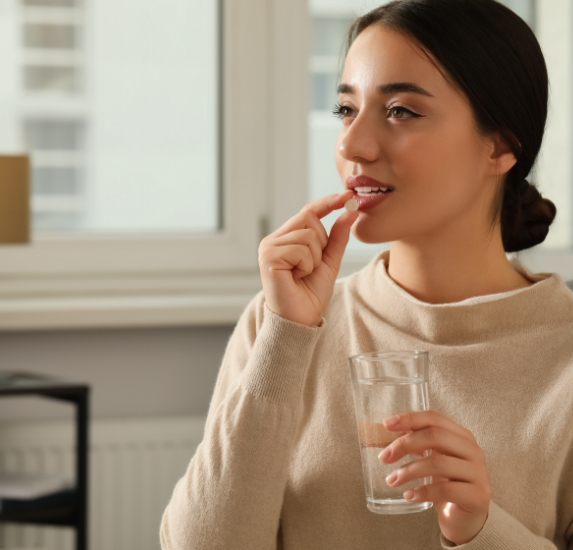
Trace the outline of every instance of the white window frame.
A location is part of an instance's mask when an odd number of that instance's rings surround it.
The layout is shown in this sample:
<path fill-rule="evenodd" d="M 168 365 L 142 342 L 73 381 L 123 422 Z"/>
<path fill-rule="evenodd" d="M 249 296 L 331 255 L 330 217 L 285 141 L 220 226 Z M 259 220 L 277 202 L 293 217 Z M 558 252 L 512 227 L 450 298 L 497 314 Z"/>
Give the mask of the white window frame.
<path fill-rule="evenodd" d="M 258 247 L 261 239 L 299 211 L 307 201 L 308 183 L 309 29 L 310 20 L 307 0 L 221 0 L 223 37 L 222 66 L 222 192 L 224 196 L 224 230 L 220 234 L 140 237 L 123 236 L 39 238 L 29 245 L 0 246 L 0 330 L 28 330 L 234 324 L 248 303 L 262 287 L 258 265 Z M 557 272 L 565 279 L 573 279 L 573 250 L 525 251 L 519 254 L 522 260 L 536 271 Z M 372 255 L 346 253 L 338 277 L 342 277 L 360 269 L 371 260 Z"/>
<path fill-rule="evenodd" d="M 306 3 L 302 1 L 282 5 L 264 0 L 221 0 L 222 56 L 222 111 L 220 128 L 223 139 L 221 155 L 224 231 L 217 234 L 164 236 L 55 237 L 35 239 L 31 245 L 0 246 L 0 330 L 18 330 L 202 324 L 234 324 L 253 295 L 262 288 L 258 266 L 258 246 L 263 237 L 298 211 L 306 201 L 306 139 L 297 139 L 306 133 L 307 89 L 299 84 L 307 78 L 307 34 L 300 26 L 300 21 L 307 21 Z M 291 117 L 297 109 L 301 117 Z"/>

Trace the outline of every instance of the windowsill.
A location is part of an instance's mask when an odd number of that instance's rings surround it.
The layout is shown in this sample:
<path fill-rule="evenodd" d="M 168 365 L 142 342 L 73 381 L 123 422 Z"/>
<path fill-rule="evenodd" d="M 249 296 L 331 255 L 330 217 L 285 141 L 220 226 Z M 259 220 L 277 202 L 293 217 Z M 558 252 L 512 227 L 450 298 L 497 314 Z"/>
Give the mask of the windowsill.
<path fill-rule="evenodd" d="M 221 274 L 193 275 L 189 274 L 175 275 L 108 277 L 78 277 L 33 279 L 0 279 L 0 331 L 15 331 L 125 328 L 235 325 L 247 305 L 262 288 L 260 273 L 256 271 Z M 344 261 L 338 276 L 341 277 L 361 269 L 371 258 Z"/>
<path fill-rule="evenodd" d="M 0 331 L 45 330 L 180 326 L 234 325 L 249 302 L 262 288 L 259 272 L 238 272 L 233 274 L 177 275 L 173 274 L 109 276 L 89 276 L 13 279 L 5 278 L 0 281 Z"/>
<path fill-rule="evenodd" d="M 259 270 L 229 274 L 193 275 L 189 274 L 154 276 L 59 278 L 46 279 L 0 280 L 0 331 L 95 329 L 158 327 L 235 325 L 247 305 L 262 288 Z M 573 251 L 538 251 L 522 251 L 520 260 L 534 272 L 558 272 L 565 281 L 573 280 Z M 359 270 L 371 260 L 372 256 L 355 257 L 344 258 L 338 278 L 344 277 Z"/>
<path fill-rule="evenodd" d="M 140 296 L 52 297 L 18 298 L 0 301 L 0 330 L 5 331 L 69 329 L 122 328 L 148 327 L 234 325 L 254 294 L 237 292 L 223 295 L 172 295 Z"/>

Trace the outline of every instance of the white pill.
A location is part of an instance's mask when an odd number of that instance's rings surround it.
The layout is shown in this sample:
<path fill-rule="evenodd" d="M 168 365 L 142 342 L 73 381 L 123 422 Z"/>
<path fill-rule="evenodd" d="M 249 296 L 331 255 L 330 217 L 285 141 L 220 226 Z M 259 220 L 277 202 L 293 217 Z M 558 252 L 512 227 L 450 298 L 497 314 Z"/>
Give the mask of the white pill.
<path fill-rule="evenodd" d="M 345 207 L 347 211 L 354 211 L 358 210 L 358 202 L 353 198 L 352 198 L 345 202 Z"/>

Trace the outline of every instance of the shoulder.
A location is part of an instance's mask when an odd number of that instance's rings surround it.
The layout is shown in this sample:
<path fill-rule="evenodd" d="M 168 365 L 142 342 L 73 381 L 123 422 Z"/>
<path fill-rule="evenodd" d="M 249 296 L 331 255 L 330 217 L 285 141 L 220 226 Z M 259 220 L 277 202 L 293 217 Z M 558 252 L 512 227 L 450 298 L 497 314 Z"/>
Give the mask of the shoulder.
<path fill-rule="evenodd" d="M 550 279 L 551 285 L 549 286 L 550 292 L 544 301 L 549 312 L 553 314 L 555 321 L 560 324 L 564 324 L 573 329 L 573 292 L 561 277 L 557 274 L 552 274 Z"/>

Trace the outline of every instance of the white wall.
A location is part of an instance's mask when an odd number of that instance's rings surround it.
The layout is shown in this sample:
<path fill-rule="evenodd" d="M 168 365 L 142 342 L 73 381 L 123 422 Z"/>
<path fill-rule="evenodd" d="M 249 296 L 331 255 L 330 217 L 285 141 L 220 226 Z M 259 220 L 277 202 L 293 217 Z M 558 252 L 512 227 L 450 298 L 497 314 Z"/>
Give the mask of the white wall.
<path fill-rule="evenodd" d="M 226 344 L 234 326 L 217 327 L 146 329 L 55 331 L 0 333 L 0 371 L 23 370 L 61 377 L 91 385 L 91 414 L 93 418 L 136 417 L 206 414 Z M 19 419 L 53 419 L 72 418 L 72 405 L 36 397 L 1 397 L 0 402 L 0 417 L 3 421 Z"/>

